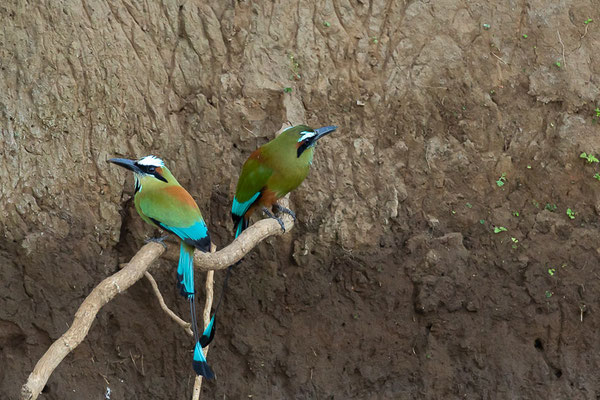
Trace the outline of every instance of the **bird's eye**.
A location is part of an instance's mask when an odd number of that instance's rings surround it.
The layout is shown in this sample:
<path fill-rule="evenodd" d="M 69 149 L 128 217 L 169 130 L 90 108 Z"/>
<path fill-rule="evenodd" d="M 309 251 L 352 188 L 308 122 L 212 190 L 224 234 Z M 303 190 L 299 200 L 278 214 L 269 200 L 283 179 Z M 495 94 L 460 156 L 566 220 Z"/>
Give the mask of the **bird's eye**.
<path fill-rule="evenodd" d="M 147 170 L 148 170 L 149 173 L 154 173 L 156 169 L 157 168 L 153 166 L 149 166 Z"/>

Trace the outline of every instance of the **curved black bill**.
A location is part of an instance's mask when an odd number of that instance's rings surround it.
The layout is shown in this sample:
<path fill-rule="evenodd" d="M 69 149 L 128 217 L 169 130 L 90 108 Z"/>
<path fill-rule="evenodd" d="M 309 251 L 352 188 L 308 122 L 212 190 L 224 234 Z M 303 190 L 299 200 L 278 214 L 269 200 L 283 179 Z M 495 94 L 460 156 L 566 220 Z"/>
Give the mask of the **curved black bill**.
<path fill-rule="evenodd" d="M 331 133 L 337 129 L 337 126 L 330 125 L 332 126 L 327 126 L 319 128 L 318 128 L 314 130 L 317 134 L 314 139 L 314 141 L 315 141 Z"/>
<path fill-rule="evenodd" d="M 110 162 L 130 170 L 134 172 L 140 172 L 140 168 L 136 165 L 134 160 L 125 159 L 119 158 L 113 158 L 108 160 L 108 162 Z"/>

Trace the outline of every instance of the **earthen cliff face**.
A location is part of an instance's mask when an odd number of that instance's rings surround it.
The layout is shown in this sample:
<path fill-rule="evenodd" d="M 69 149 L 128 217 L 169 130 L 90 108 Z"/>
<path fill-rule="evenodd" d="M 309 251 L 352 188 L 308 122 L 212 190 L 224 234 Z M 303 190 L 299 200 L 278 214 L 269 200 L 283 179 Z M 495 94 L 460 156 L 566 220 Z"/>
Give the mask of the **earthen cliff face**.
<path fill-rule="evenodd" d="M 117 270 L 153 232 L 134 215 L 132 177 L 105 161 L 112 156 L 159 155 L 196 199 L 219 248 L 233 240 L 229 215 L 232 195 L 243 160 L 285 124 L 338 125 L 340 129 L 319 144 L 310 175 L 290 199 L 299 221 L 290 235 L 266 240 L 235 271 L 210 359 L 219 379 L 204 385 L 205 398 L 329 398 L 532 398 L 594 398 L 599 386 L 596 358 L 580 356 L 598 354 L 595 276 L 600 183 L 592 178 L 599 168 L 578 158 L 581 152 L 600 154 L 599 125 L 594 109 L 600 104 L 600 16 L 594 1 L 479 3 L 460 1 L 261 1 L 42 2 L 4 1 L 0 11 L 0 366 L 0 397 L 14 398 L 40 355 L 68 327 L 79 304 L 97 283 Z M 186 398 L 191 390 L 188 338 L 162 313 L 146 282 L 140 282 L 101 311 L 86 340 L 53 374 L 43 395 L 50 399 L 102 398 L 109 386 L 115 398 Z M 170 305 L 185 317 L 187 304 L 176 295 L 173 263 L 164 260 L 154 273 Z M 575 221 L 565 215 L 567 207 L 576 211 Z M 506 185 L 495 183 L 505 173 Z"/>

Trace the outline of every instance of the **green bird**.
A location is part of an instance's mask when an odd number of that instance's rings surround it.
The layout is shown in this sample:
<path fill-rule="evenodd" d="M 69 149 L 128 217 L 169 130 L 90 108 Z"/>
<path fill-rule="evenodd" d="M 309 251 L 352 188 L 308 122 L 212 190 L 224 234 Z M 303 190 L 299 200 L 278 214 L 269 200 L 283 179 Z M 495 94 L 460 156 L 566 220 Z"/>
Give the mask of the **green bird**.
<path fill-rule="evenodd" d="M 193 358 L 193 367 L 196 373 L 210 379 L 214 378 L 214 373 L 208 364 L 202 350 L 212 339 L 214 335 L 213 320 L 206 328 L 203 335 L 199 338 L 196 317 L 193 258 L 195 248 L 205 252 L 210 250 L 211 242 L 207 227 L 198 206 L 192 197 L 178 182 L 160 158 L 150 155 L 136 161 L 118 158 L 110 159 L 110 162 L 133 171 L 135 179 L 135 190 L 134 201 L 136 210 L 142 219 L 149 224 L 178 236 L 181 241 L 179 262 L 177 271 L 178 285 L 182 294 L 190 301 L 190 306 L 193 332 L 196 343 Z"/>
<path fill-rule="evenodd" d="M 276 219 L 285 232 L 283 221 L 275 216 L 269 209 L 286 213 L 290 215 L 295 219 L 295 214 L 290 210 L 279 205 L 277 201 L 296 188 L 302 183 L 308 174 L 313 158 L 315 146 L 319 139 L 336 130 L 338 126 L 329 126 L 313 129 L 305 125 L 298 125 L 287 129 L 271 141 L 262 146 L 253 152 L 244 164 L 237 185 L 231 212 L 236 238 L 248 227 L 250 217 L 254 211 L 261 207 L 268 216 Z"/>

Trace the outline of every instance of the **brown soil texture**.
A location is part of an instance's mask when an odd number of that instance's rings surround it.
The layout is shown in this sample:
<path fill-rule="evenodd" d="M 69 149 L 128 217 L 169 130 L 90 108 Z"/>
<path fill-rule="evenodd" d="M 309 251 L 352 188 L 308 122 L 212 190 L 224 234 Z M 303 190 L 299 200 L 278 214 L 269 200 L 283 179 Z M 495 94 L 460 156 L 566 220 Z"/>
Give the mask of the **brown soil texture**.
<path fill-rule="evenodd" d="M 338 125 L 339 130 L 319 144 L 310 175 L 289 199 L 299 221 L 289 234 L 264 241 L 235 269 L 208 358 L 218 378 L 203 384 L 202 399 L 258 399 L 595 399 L 600 398 L 598 232 L 600 182 L 593 177 L 600 165 L 580 159 L 580 153 L 600 154 L 599 124 L 594 111 L 600 104 L 600 14 L 596 0 L 525 1 L 405 0 L 178 1 L 7 1 L 0 5 L 0 373 L 0 399 L 15 399 L 39 357 L 70 325 L 76 309 L 95 286 L 126 262 L 153 232 L 134 212 L 132 176 L 105 161 L 114 156 L 160 155 L 200 205 L 216 245 L 223 247 L 232 240 L 231 199 L 243 160 L 285 124 Z M 190 399 L 193 377 L 190 339 L 161 311 L 147 281 L 141 280 L 101 310 L 85 341 L 66 358 L 49 379 L 41 399 L 105 399 L 109 387 L 112 399 Z M 168 304 L 181 316 L 188 316 L 188 304 L 177 294 L 174 262 L 163 260 L 152 270 Z M 224 273 L 216 273 L 218 293 Z"/>

